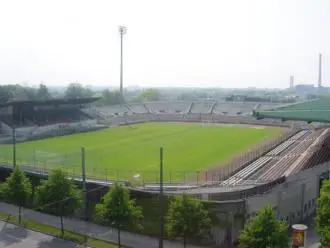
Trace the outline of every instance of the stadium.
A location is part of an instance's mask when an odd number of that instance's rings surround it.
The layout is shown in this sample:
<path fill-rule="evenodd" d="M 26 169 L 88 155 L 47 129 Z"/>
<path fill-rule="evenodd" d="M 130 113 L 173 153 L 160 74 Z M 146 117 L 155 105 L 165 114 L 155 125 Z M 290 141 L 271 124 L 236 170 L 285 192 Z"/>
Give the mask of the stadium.
<path fill-rule="evenodd" d="M 79 179 L 81 175 L 81 147 L 85 148 L 85 158 L 88 181 L 98 184 L 122 182 L 133 190 L 154 194 L 159 193 L 159 148 L 164 147 L 163 163 L 164 167 L 165 193 L 171 196 L 184 192 L 206 201 L 216 201 L 218 205 L 214 211 L 219 220 L 231 223 L 229 227 L 223 228 L 215 226 L 213 230 L 214 242 L 218 244 L 234 241 L 246 220 L 257 213 L 266 203 L 272 205 L 280 218 L 291 224 L 301 222 L 314 212 L 321 182 L 328 176 L 330 153 L 327 152 L 330 140 L 328 126 L 318 122 L 328 122 L 329 100 L 319 100 L 283 106 L 270 103 L 201 101 L 148 102 L 118 105 L 109 107 L 92 107 L 91 103 L 99 98 L 87 98 L 83 99 L 62 99 L 43 101 L 23 101 L 9 102 L 0 106 L 0 157 L 2 167 L 7 168 L 17 164 L 27 172 L 47 174 L 51 169 L 59 167 L 65 169 L 70 176 Z"/>

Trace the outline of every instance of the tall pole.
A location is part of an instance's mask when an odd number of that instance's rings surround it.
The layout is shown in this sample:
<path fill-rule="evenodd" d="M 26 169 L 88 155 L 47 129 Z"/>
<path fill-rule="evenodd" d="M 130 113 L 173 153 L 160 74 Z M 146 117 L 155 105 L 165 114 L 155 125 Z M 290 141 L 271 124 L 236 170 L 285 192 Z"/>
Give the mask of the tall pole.
<path fill-rule="evenodd" d="M 122 104 L 124 100 L 123 91 L 123 37 L 126 33 L 127 32 L 127 28 L 123 26 L 119 26 L 120 40 L 120 90 L 121 102 Z"/>
<path fill-rule="evenodd" d="M 88 197 L 87 193 L 86 178 L 86 172 L 85 155 L 85 149 L 83 146 L 81 149 L 82 168 L 82 177 L 83 191 L 84 195 L 85 213 L 85 220 L 88 221 Z"/>
<path fill-rule="evenodd" d="M 319 54 L 319 66 L 318 81 L 318 88 L 320 89 L 322 86 L 322 54 Z"/>
<path fill-rule="evenodd" d="M 159 248 L 163 248 L 164 229 L 164 204 L 163 185 L 163 147 L 160 147 L 160 193 L 159 197 L 160 203 L 160 231 L 159 244 Z"/>
<path fill-rule="evenodd" d="M 12 128 L 12 134 L 13 150 L 13 168 L 17 167 L 16 166 L 16 132 L 15 128 Z"/>

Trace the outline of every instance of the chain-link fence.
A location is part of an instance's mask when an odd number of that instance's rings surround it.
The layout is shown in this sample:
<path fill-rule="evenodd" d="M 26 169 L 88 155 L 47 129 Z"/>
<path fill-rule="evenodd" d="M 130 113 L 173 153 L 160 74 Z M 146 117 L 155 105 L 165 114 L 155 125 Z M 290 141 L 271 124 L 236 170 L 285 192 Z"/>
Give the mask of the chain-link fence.
<path fill-rule="evenodd" d="M 185 170 L 170 171 L 166 170 L 165 164 L 163 177 L 165 184 L 189 184 L 193 185 L 212 184 L 216 184 L 226 179 L 231 175 L 253 161 L 253 160 L 262 155 L 293 135 L 298 130 L 292 130 L 277 138 L 273 138 L 262 144 L 258 144 L 247 152 L 233 158 L 226 163 L 217 165 L 212 169 L 196 171 L 183 171 Z M 61 168 L 73 177 L 81 177 L 82 171 L 82 160 L 81 151 L 78 147 L 75 151 L 62 152 L 54 151 L 51 141 L 41 146 L 31 147 L 32 143 L 21 143 L 16 145 L 16 164 L 20 166 L 28 167 L 34 170 L 48 172 L 55 168 Z M 86 174 L 89 179 L 104 181 L 127 181 L 135 185 L 159 183 L 159 170 L 128 170 L 117 165 L 112 165 L 106 157 L 100 157 L 91 150 L 86 149 L 86 154 L 85 158 L 86 166 Z M 14 144 L 4 144 L 0 146 L 0 163 L 7 165 L 13 165 Z M 134 161 L 134 158 L 127 157 L 127 161 Z M 66 144 L 64 143 L 61 149 L 65 148 Z"/>

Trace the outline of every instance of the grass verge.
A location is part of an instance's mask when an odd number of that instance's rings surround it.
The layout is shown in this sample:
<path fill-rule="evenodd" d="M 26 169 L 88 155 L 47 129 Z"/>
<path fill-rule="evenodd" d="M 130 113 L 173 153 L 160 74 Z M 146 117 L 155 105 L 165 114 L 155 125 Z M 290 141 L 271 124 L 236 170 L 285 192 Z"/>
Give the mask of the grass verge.
<path fill-rule="evenodd" d="M 57 228 L 27 219 L 22 217 L 22 226 L 28 229 L 36 231 L 43 233 L 48 234 L 55 237 L 70 241 L 80 244 L 85 244 L 85 236 L 80 234 L 65 230 L 63 238 L 61 235 L 61 230 Z M 118 245 L 108 242 L 94 238 L 88 237 L 87 244 L 89 247 L 98 248 L 113 248 L 118 247 Z M 18 217 L 16 216 L 8 216 L 8 214 L 0 212 L 0 219 L 9 223 L 16 225 L 18 225 Z"/>

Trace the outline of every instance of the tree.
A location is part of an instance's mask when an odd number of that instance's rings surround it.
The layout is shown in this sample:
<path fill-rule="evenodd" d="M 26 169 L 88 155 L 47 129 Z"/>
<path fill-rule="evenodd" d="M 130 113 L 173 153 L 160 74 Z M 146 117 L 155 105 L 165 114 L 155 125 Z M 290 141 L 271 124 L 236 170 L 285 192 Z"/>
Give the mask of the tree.
<path fill-rule="evenodd" d="M 330 247 L 330 194 L 330 181 L 325 179 L 322 183 L 322 187 L 320 192 L 320 196 L 318 200 L 318 207 L 316 213 L 317 214 L 316 219 L 317 227 L 317 231 L 320 235 L 321 239 L 321 248 Z"/>
<path fill-rule="evenodd" d="M 81 84 L 77 83 L 71 83 L 67 88 L 65 93 L 65 97 L 68 98 L 78 98 L 91 97 L 93 94 L 92 90 L 88 88 L 84 88 Z"/>
<path fill-rule="evenodd" d="M 40 100 L 48 100 L 52 98 L 50 93 L 46 85 L 42 84 L 40 84 L 38 89 L 36 93 L 37 99 Z"/>
<path fill-rule="evenodd" d="M 170 237 L 183 237 L 184 247 L 186 247 L 187 239 L 193 238 L 202 238 L 206 235 L 210 233 L 211 225 L 211 221 L 207 212 L 201 201 L 188 196 L 184 194 L 184 195 L 177 197 L 170 203 L 167 217 L 166 228 L 168 233 Z"/>
<path fill-rule="evenodd" d="M 81 193 L 74 184 L 73 180 L 68 179 L 63 171 L 59 169 L 54 169 L 50 174 L 48 180 L 43 180 L 36 190 L 36 200 L 41 210 L 54 215 L 60 216 L 61 224 L 61 233 L 63 237 L 64 231 L 63 217 L 71 215 L 81 206 Z"/>
<path fill-rule="evenodd" d="M 135 100 L 138 101 L 160 101 L 161 99 L 161 95 L 159 91 L 160 90 L 149 88 L 151 89 L 146 89 L 144 90 L 139 94 Z"/>
<path fill-rule="evenodd" d="M 265 208 L 260 211 L 257 216 L 250 220 L 240 234 L 239 239 L 240 247 L 245 248 L 265 247 L 266 248 L 282 248 L 289 247 L 288 227 L 285 222 L 277 219 L 274 211 L 271 206 L 265 206 Z"/>
<path fill-rule="evenodd" d="M 121 96 L 119 91 L 115 91 L 113 92 L 108 89 L 106 89 L 102 91 L 102 100 L 105 105 L 111 105 L 120 104 L 121 100 Z"/>
<path fill-rule="evenodd" d="M 31 183 L 24 173 L 20 171 L 18 167 L 16 167 L 1 187 L 3 192 L 3 195 L 4 199 L 18 206 L 19 208 L 19 224 L 21 224 L 21 209 L 27 202 L 32 193 L 32 188 Z"/>
<path fill-rule="evenodd" d="M 118 184 L 114 184 L 110 189 L 104 196 L 101 201 L 101 203 L 96 205 L 96 212 L 97 216 L 101 219 L 104 224 L 117 228 L 118 234 L 118 247 L 121 247 L 120 232 L 125 225 L 138 226 L 138 220 L 143 219 L 142 213 L 140 208 L 136 206 L 134 201 L 130 199 L 128 190 L 124 188 Z"/>

